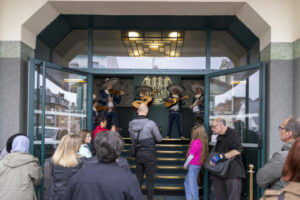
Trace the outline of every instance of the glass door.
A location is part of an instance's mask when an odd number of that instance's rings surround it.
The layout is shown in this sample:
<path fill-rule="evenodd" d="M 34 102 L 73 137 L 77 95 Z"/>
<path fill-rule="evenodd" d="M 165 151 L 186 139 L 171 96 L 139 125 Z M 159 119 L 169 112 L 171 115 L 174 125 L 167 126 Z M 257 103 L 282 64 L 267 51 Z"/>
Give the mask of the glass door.
<path fill-rule="evenodd" d="M 216 135 L 213 134 L 211 130 L 211 123 L 216 118 L 223 118 L 226 122 L 228 127 L 235 129 L 240 134 L 243 148 L 242 157 L 246 173 L 246 178 L 243 182 L 242 197 L 246 197 L 249 196 L 249 173 L 247 172 L 250 164 L 254 165 L 254 171 L 257 171 L 263 163 L 264 159 L 265 114 L 265 83 L 264 85 L 265 69 L 264 64 L 257 64 L 259 65 L 241 67 L 229 70 L 226 70 L 210 73 L 205 77 L 206 93 L 205 106 L 205 124 L 208 131 L 210 144 L 211 146 L 215 144 L 216 140 Z M 255 176 L 254 174 L 253 187 L 253 195 L 254 199 L 259 199 L 260 193 L 256 183 Z M 210 196 L 211 190 L 205 192 L 208 198 Z M 207 184 L 210 185 L 208 180 Z"/>
<path fill-rule="evenodd" d="M 31 153 L 39 159 L 43 168 L 46 160 L 52 156 L 59 143 L 60 140 L 64 135 L 72 133 L 77 133 L 82 129 L 89 129 L 90 114 L 88 111 L 88 88 L 89 76 L 88 74 L 66 68 L 49 63 L 36 60 L 30 60 L 30 82 L 29 93 L 29 125 L 28 131 L 31 143 L 30 147 Z M 44 199 L 44 191 L 42 189 L 40 195 L 40 199 Z M 48 188 L 43 182 L 41 188 Z"/>

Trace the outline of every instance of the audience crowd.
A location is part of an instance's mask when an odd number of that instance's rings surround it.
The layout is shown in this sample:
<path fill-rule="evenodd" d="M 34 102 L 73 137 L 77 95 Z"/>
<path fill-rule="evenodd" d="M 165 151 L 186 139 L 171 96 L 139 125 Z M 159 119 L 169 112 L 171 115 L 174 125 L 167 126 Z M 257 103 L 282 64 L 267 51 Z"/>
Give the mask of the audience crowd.
<path fill-rule="evenodd" d="M 134 155 L 136 162 L 136 178 L 131 172 L 127 159 L 121 156 L 124 144 L 123 139 L 113 126 L 111 130 L 106 129 L 106 117 L 97 117 L 98 124 L 93 132 L 82 130 L 78 133 L 63 135 L 55 151 L 51 157 L 45 160 L 44 169 L 39 165 L 39 160 L 29 153 L 30 142 L 28 137 L 20 133 L 13 135 L 7 140 L 5 148 L 0 152 L 0 200 L 34 200 L 40 198 L 35 191 L 44 179 L 43 187 L 45 200 L 88 200 L 92 199 L 115 200 L 143 200 L 142 187 L 144 176 L 146 174 L 147 186 L 146 193 L 149 200 L 153 200 L 154 192 L 154 178 L 156 166 L 156 143 L 161 142 L 162 138 L 156 123 L 148 118 L 148 107 L 142 103 L 137 110 L 138 116 L 129 123 L 129 131 L 134 149 Z M 203 167 L 207 163 L 213 167 L 226 160 L 231 160 L 225 177 L 218 174 L 211 174 L 213 193 L 211 197 L 216 200 L 237 200 L 241 198 L 242 188 L 245 187 L 242 180 L 245 176 L 245 169 L 241 158 L 242 147 L 240 135 L 236 130 L 227 126 L 225 120 L 221 118 L 214 119 L 211 125 L 212 131 L 217 135 L 216 144 L 212 151 L 215 153 L 213 157 L 209 157 L 207 133 L 201 121 L 196 118 L 191 133 L 190 144 L 187 152 L 186 159 L 183 167 L 188 171 L 184 183 L 186 200 L 199 200 L 199 175 Z M 300 118 L 289 117 L 279 126 L 280 138 L 284 144 L 279 152 L 274 153 L 269 161 L 262 168 L 257 171 L 256 178 L 257 184 L 262 188 L 266 189 L 262 200 L 283 199 L 300 199 Z"/>

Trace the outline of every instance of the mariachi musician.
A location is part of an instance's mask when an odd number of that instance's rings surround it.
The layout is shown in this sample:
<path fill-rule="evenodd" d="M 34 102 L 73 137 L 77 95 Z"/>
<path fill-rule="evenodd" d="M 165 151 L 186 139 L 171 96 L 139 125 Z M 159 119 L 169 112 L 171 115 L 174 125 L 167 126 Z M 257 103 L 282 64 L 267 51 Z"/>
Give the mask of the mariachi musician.
<path fill-rule="evenodd" d="M 191 110 L 192 109 L 194 116 L 194 118 L 200 118 L 200 119 L 203 124 L 204 118 L 204 92 L 203 87 L 200 83 L 196 82 L 191 85 L 191 89 L 195 94 L 194 98 L 193 99 L 192 104 L 190 106 Z"/>
<path fill-rule="evenodd" d="M 167 87 L 167 88 L 169 91 L 170 96 L 169 97 L 164 99 L 165 103 L 165 106 L 168 107 L 169 111 L 169 123 L 168 132 L 166 138 L 171 138 L 172 128 L 174 120 L 177 126 L 178 131 L 180 139 L 184 139 L 186 138 L 182 135 L 181 122 L 181 117 L 182 107 L 184 104 L 184 99 L 181 94 L 184 90 L 183 88 L 177 85 L 173 84 L 172 84 Z"/>
<path fill-rule="evenodd" d="M 136 90 L 139 92 L 136 96 L 134 100 L 143 100 L 143 97 L 147 96 L 146 92 L 147 94 L 147 92 L 151 93 L 153 90 L 150 86 L 144 85 L 138 85 L 140 86 L 136 86 L 135 89 Z"/>
<path fill-rule="evenodd" d="M 135 88 L 139 93 L 135 96 L 134 101 L 132 104 L 132 105 L 135 109 L 139 109 L 138 108 L 141 103 L 143 103 L 149 107 L 152 105 L 153 97 L 154 94 L 159 91 L 152 92 L 153 90 L 150 86 L 144 85 L 138 85 L 140 86 L 136 86 Z M 147 92 L 149 93 L 147 96 Z"/>
<path fill-rule="evenodd" d="M 101 106 L 100 110 L 102 110 L 102 114 L 107 120 L 107 129 L 111 129 L 111 126 L 114 125 L 118 128 L 118 121 L 117 116 L 115 110 L 115 106 L 121 102 L 121 98 L 124 93 L 123 91 L 115 90 L 113 88 L 118 82 L 118 78 L 107 78 L 102 86 L 103 89 L 99 91 L 99 96 L 98 101 Z"/>

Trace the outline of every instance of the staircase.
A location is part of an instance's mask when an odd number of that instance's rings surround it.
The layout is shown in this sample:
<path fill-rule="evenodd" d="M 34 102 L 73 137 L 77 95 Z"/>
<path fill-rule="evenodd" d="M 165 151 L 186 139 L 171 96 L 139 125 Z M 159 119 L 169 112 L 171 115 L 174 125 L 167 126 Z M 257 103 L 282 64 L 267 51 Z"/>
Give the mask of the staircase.
<path fill-rule="evenodd" d="M 183 140 L 175 138 L 168 139 L 163 139 L 162 142 L 156 145 L 157 151 L 157 167 L 155 177 L 155 181 L 154 185 L 155 195 L 184 195 L 184 181 L 186 173 L 187 172 L 183 169 L 183 165 L 185 161 L 185 158 L 189 143 L 189 139 Z M 134 174 L 136 169 L 135 162 L 135 158 L 131 157 L 130 158 L 129 149 L 131 145 L 131 141 L 130 138 L 124 138 L 125 144 L 124 149 L 121 156 L 126 157 L 130 164 L 131 169 Z M 144 180 L 143 186 L 143 190 L 145 194 L 146 180 Z"/>

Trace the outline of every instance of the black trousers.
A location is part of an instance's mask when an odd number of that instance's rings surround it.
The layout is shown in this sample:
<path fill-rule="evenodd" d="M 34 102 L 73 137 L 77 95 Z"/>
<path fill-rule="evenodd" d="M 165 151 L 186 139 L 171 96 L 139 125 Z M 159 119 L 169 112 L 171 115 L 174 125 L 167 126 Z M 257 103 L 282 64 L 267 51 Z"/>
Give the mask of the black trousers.
<path fill-rule="evenodd" d="M 213 188 L 214 200 L 240 200 L 241 192 L 241 178 L 235 178 L 231 179 L 227 178 L 227 179 L 217 177 L 219 176 L 214 176 L 213 179 Z"/>
<path fill-rule="evenodd" d="M 156 169 L 156 154 L 155 152 L 147 151 L 137 151 L 136 154 L 136 175 L 139 182 L 141 189 L 142 187 L 144 174 L 146 174 L 146 179 L 147 183 L 146 184 L 147 186 L 146 191 L 147 189 L 147 194 L 148 200 L 152 200 L 153 199 L 154 191 L 154 177 Z"/>

